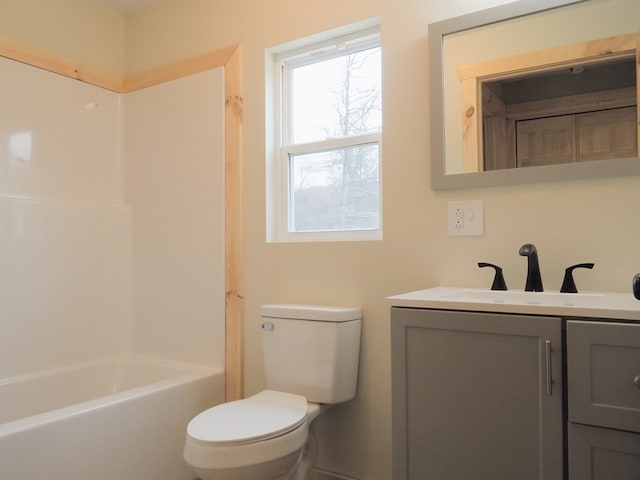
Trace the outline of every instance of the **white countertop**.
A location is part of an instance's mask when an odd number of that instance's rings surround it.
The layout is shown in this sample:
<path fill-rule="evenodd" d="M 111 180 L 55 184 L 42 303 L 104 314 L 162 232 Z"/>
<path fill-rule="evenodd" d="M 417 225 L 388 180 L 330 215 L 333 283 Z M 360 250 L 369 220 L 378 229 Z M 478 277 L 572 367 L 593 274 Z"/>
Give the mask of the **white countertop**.
<path fill-rule="evenodd" d="M 640 321 L 640 301 L 634 298 L 631 293 L 605 292 L 587 292 L 575 294 L 561 294 L 557 292 L 525 292 L 521 290 L 495 291 L 484 289 L 445 287 L 438 287 L 386 297 L 386 304 L 393 307 L 407 307 L 486 312 L 492 312 L 579 317 L 630 320 Z"/>

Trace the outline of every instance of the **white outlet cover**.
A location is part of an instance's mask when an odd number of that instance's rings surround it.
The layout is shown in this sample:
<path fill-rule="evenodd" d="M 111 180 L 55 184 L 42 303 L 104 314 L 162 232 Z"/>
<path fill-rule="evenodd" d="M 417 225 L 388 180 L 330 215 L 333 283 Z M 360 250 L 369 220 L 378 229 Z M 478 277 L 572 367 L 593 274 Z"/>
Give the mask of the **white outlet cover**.
<path fill-rule="evenodd" d="M 449 236 L 484 236 L 484 206 L 482 200 L 466 200 L 464 201 L 454 201 L 448 202 L 448 232 Z M 460 222 L 460 211 L 462 211 L 463 222 Z"/>

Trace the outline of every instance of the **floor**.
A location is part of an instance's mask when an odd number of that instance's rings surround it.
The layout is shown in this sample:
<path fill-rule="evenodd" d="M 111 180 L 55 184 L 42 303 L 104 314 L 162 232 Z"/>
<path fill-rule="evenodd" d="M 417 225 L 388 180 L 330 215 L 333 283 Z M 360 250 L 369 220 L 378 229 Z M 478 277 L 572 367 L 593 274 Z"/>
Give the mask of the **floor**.
<path fill-rule="evenodd" d="M 309 472 L 307 480 L 357 480 L 352 478 L 333 473 L 313 468 Z"/>

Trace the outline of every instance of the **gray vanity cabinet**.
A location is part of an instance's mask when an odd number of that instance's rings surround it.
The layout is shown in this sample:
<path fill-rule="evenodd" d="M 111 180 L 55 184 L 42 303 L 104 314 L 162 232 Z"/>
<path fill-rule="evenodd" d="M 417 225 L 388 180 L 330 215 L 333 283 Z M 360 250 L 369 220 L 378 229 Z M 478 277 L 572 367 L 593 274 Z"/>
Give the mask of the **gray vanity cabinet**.
<path fill-rule="evenodd" d="M 569 480 L 640 480 L 640 324 L 567 320 L 567 360 Z"/>
<path fill-rule="evenodd" d="M 481 479 L 504 480 L 559 480 L 563 479 L 562 384 L 562 322 L 560 318 L 534 316 L 391 307 L 393 453 L 393 480 L 458 480 Z"/>

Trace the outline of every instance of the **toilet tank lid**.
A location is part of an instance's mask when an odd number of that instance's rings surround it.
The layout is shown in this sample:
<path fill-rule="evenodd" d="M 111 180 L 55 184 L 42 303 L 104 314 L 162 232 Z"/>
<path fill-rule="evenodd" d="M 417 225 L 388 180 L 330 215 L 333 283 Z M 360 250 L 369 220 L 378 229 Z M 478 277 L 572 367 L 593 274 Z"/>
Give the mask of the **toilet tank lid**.
<path fill-rule="evenodd" d="M 335 322 L 342 322 L 356 320 L 362 318 L 361 309 L 356 307 L 339 307 L 311 305 L 285 304 L 270 304 L 262 306 L 261 313 L 261 317 L 309 320 Z"/>

